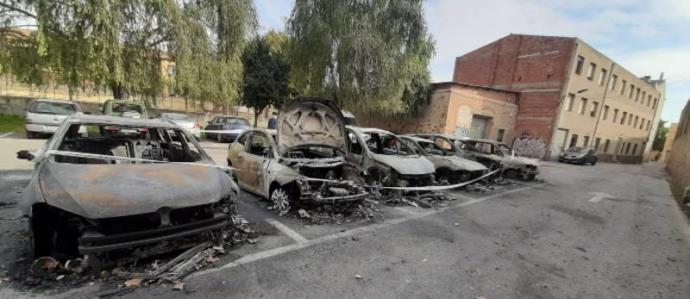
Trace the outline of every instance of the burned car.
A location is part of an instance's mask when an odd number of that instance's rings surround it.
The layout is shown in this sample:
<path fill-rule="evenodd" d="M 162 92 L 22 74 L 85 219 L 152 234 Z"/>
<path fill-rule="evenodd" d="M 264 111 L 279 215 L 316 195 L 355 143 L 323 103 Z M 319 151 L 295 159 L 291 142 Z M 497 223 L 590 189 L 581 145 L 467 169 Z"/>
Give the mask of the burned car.
<path fill-rule="evenodd" d="M 453 139 L 460 149 L 468 151 L 470 156 L 480 162 L 487 163 L 484 165 L 499 165 L 502 169 L 502 173 L 505 177 L 512 178 L 520 178 L 526 180 L 533 180 L 538 173 L 538 160 L 532 159 L 515 155 L 511 148 L 504 144 L 491 140 L 462 138 Z"/>
<path fill-rule="evenodd" d="M 491 170 L 501 169 L 501 174 L 508 177 L 515 178 L 522 178 L 528 180 L 534 179 L 538 173 L 538 164 L 537 160 L 528 158 L 515 156 L 512 150 L 506 145 L 492 140 L 476 139 L 439 134 L 415 134 L 414 136 L 431 140 L 443 149 L 465 158 L 479 162 Z"/>
<path fill-rule="evenodd" d="M 313 98 L 299 98 L 280 111 L 275 139 L 270 131 L 262 129 L 251 129 L 243 133 L 229 146 L 227 158 L 229 165 L 237 170 L 233 172 L 239 185 L 242 189 L 268 199 L 273 203 L 273 207 L 283 214 L 288 212 L 293 205 L 327 204 L 338 206 L 345 206 L 355 204 L 368 196 L 368 192 L 362 187 L 350 180 L 350 175 L 357 172 L 348 169 L 346 157 L 349 153 L 349 143 L 346 137 L 344 119 L 339 109 L 330 101 Z"/>
<path fill-rule="evenodd" d="M 368 184 L 379 184 L 385 186 L 405 187 L 412 186 L 429 186 L 435 183 L 434 175 L 435 169 L 433 163 L 406 144 L 396 135 L 384 130 L 372 128 L 363 128 L 348 126 L 347 130 L 350 146 L 350 154 L 349 159 L 352 163 L 360 166 Z"/>
<path fill-rule="evenodd" d="M 24 194 L 20 208 L 29 219 L 32 252 L 35 257 L 50 256 L 62 259 L 85 255 L 89 261 L 111 261 L 116 258 L 131 257 L 139 258 L 191 247 L 203 240 L 209 240 L 228 225 L 235 210 L 233 200 L 238 194 L 239 190 L 226 171 L 218 168 L 190 134 L 172 122 L 107 116 L 74 116 L 65 120 L 50 140 L 35 155 L 21 150 L 17 157 L 35 162 L 33 176 Z M 108 135 L 100 135 L 104 126 L 110 127 Z M 84 137 L 80 132 L 84 127 L 87 133 Z"/>
<path fill-rule="evenodd" d="M 445 150 L 430 140 L 412 136 L 407 136 L 403 135 L 398 137 L 434 164 L 435 170 L 435 177 L 437 181 L 445 180 L 449 183 L 454 184 L 467 181 L 478 178 L 487 173 L 488 171 L 487 167 L 477 162 L 467 159 L 461 157 Z"/>

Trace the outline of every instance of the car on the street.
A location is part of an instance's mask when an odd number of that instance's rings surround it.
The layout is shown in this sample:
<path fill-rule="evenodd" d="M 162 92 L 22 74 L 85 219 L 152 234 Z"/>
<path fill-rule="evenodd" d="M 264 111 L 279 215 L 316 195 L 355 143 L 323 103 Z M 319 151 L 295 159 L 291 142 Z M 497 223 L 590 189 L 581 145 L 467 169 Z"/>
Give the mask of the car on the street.
<path fill-rule="evenodd" d="M 198 140 L 200 139 L 200 126 L 197 120 L 193 117 L 189 115 L 182 113 L 173 113 L 167 112 L 160 114 L 159 118 L 172 122 L 184 129 L 188 131 Z"/>
<path fill-rule="evenodd" d="M 347 126 L 347 134 L 350 146 L 349 161 L 360 167 L 367 183 L 393 187 L 426 186 L 435 184 L 434 174 L 436 169 L 431 161 L 418 153 L 396 135 L 391 132 L 375 128 L 363 128 L 352 126 Z"/>
<path fill-rule="evenodd" d="M 452 140 L 457 144 L 460 149 L 468 152 L 471 158 L 483 164 L 491 169 L 500 168 L 502 173 L 505 177 L 526 180 L 533 180 L 539 174 L 538 165 L 538 160 L 529 158 L 517 156 L 511 148 L 504 144 L 493 140 L 464 138 L 453 138 Z"/>
<path fill-rule="evenodd" d="M 438 181 L 445 180 L 449 183 L 454 184 L 471 180 L 480 177 L 488 172 L 488 168 L 478 162 L 463 158 L 445 150 L 430 140 L 412 136 L 403 135 L 398 137 L 419 153 L 432 162 L 435 168 L 435 179 Z"/>
<path fill-rule="evenodd" d="M 105 101 L 101 109 L 102 115 L 113 116 L 140 119 L 148 119 L 149 117 L 147 109 L 145 104 L 138 101 L 119 99 L 110 99 Z"/>
<path fill-rule="evenodd" d="M 277 130 L 251 129 L 244 132 L 229 146 L 227 156 L 228 164 L 236 169 L 233 173 L 239 185 L 242 189 L 270 200 L 275 208 L 282 214 L 287 212 L 296 205 L 316 205 L 320 204 L 341 205 L 350 205 L 359 202 L 369 195 L 363 187 L 354 183 L 349 176 L 354 171 L 347 171 L 348 164 L 346 158 L 349 153 L 349 145 L 345 131 L 345 121 L 339 109 L 330 101 L 313 98 L 301 98 L 294 101 L 280 111 Z"/>
<path fill-rule="evenodd" d="M 579 164 L 586 165 L 584 164 L 589 164 L 593 166 L 597 163 L 598 159 L 597 154 L 595 149 L 587 147 L 582 147 L 576 146 L 568 149 L 560 154 L 558 160 L 559 162 Z"/>
<path fill-rule="evenodd" d="M 251 129 L 252 127 L 249 121 L 243 118 L 235 116 L 217 116 L 210 120 L 204 129 L 206 132 L 206 139 L 216 140 L 218 142 L 232 142 L 241 134 L 247 130 Z"/>
<path fill-rule="evenodd" d="M 43 134 L 53 134 L 66 118 L 72 115 L 83 113 L 81 106 L 76 102 L 64 100 L 44 99 L 35 99 L 30 102 L 27 108 L 25 118 L 25 125 L 26 137 L 30 139 Z M 79 133 L 86 133 L 83 130 Z"/>
<path fill-rule="evenodd" d="M 29 220 L 31 249 L 34 257 L 50 256 L 63 260 L 69 258 L 86 256 L 89 262 L 111 260 L 115 257 L 141 257 L 185 249 L 216 236 L 231 223 L 239 190 L 227 170 L 216 165 L 190 134 L 173 123 L 161 120 L 100 116 L 76 115 L 65 120 L 50 140 L 36 153 L 18 151 L 18 158 L 34 161 L 33 174 L 19 207 Z M 105 126 L 118 128 L 107 135 L 102 135 L 97 127 Z M 84 127 L 88 127 L 86 136 L 77 133 Z"/>

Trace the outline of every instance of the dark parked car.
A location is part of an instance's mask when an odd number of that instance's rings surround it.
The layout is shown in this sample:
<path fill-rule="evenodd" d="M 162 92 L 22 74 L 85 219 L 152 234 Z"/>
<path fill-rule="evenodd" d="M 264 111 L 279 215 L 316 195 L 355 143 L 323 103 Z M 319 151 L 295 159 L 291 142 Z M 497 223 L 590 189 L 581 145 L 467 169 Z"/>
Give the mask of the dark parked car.
<path fill-rule="evenodd" d="M 241 134 L 245 131 L 252 128 L 248 120 L 239 117 L 229 116 L 215 116 L 208 124 L 205 128 L 206 132 L 206 138 L 215 140 L 219 142 L 232 142 Z"/>
<path fill-rule="evenodd" d="M 580 164 L 584 165 L 586 164 L 595 165 L 598 159 L 596 151 L 592 148 L 584 147 L 571 147 L 571 148 L 561 153 L 559 157 L 559 162 L 572 163 Z"/>
<path fill-rule="evenodd" d="M 188 132 L 171 122 L 158 120 L 102 116 L 73 116 L 65 120 L 50 140 L 35 154 L 20 150 L 17 157 L 35 162 L 32 178 L 25 192 L 20 208 L 29 219 L 31 247 L 34 257 L 49 256 L 64 259 L 86 255 L 89 261 L 110 260 L 114 257 L 131 256 L 139 257 L 188 248 L 209 239 L 230 224 L 235 208 L 233 201 L 240 191 L 227 172 L 216 167 L 211 159 Z M 116 128 L 110 134 L 102 136 L 98 127 L 105 126 Z M 88 132 L 86 136 L 78 133 L 84 126 Z"/>

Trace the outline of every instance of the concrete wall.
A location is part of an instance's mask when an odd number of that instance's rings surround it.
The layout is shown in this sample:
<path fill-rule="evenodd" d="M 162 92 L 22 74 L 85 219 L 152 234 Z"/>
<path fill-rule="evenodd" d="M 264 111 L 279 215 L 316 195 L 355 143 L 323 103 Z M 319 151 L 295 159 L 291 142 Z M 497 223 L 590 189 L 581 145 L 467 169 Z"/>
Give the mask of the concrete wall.
<path fill-rule="evenodd" d="M 488 118 L 489 122 L 485 132 L 485 138 L 496 139 L 499 129 L 504 130 L 504 141 L 511 141 L 514 135 L 512 130 L 514 126 L 517 107 L 518 95 L 515 93 L 474 86 L 463 85 L 451 82 L 433 84 L 434 89 L 430 103 L 420 117 L 412 118 L 388 117 L 381 115 L 354 112 L 360 125 L 366 127 L 377 127 L 399 133 L 435 133 L 461 135 L 467 136 L 471 129 L 472 118 L 476 116 Z"/>
<path fill-rule="evenodd" d="M 678 123 L 672 123 L 668 131 L 667 136 L 658 160 L 663 163 L 668 163 L 673 146 L 674 141 L 677 133 Z"/>
<path fill-rule="evenodd" d="M 675 137 L 670 135 L 666 138 L 674 138 L 672 149 L 668 158 L 667 169 L 671 177 L 671 189 L 675 196 L 683 203 L 690 202 L 690 101 L 688 101 L 682 114 Z"/>

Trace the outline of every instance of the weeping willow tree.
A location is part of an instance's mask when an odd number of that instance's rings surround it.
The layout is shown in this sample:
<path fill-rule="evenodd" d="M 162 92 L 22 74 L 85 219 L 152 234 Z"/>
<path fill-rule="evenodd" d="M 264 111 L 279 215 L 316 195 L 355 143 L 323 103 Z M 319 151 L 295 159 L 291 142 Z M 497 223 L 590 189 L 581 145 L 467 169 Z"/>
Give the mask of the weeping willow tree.
<path fill-rule="evenodd" d="M 426 103 L 429 79 L 428 65 L 434 51 L 434 43 L 427 29 L 422 7 L 422 0 L 297 0 L 287 23 L 287 31 L 290 38 L 289 55 L 292 66 L 291 80 L 303 94 L 330 97 L 346 108 L 361 111 L 375 111 L 393 114 L 415 112 Z"/>
<path fill-rule="evenodd" d="M 244 48 L 251 36 L 255 35 L 258 24 L 254 5 L 252 0 L 198 0 L 184 3 L 183 17 L 178 31 L 171 46 L 175 58 L 176 68 L 175 88 L 179 93 L 187 98 L 207 101 L 226 106 L 239 102 L 241 86 L 243 75 L 243 67 L 241 58 Z"/>

